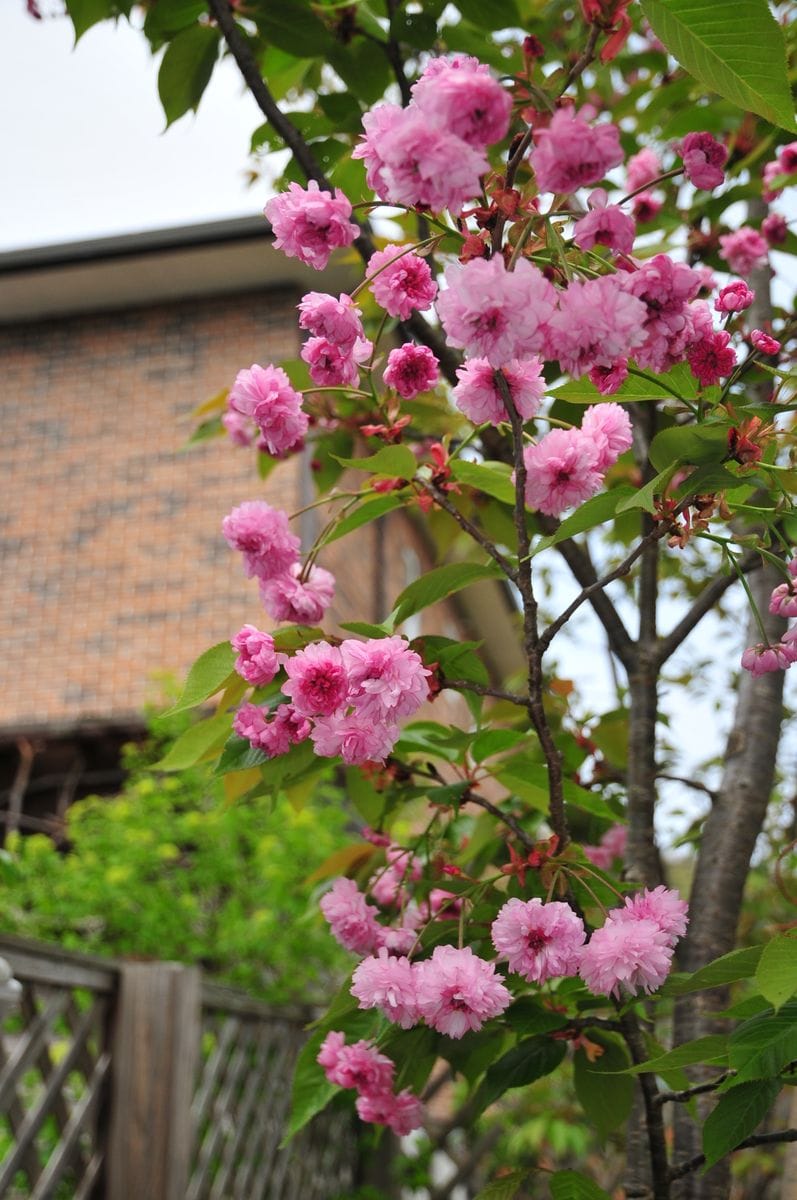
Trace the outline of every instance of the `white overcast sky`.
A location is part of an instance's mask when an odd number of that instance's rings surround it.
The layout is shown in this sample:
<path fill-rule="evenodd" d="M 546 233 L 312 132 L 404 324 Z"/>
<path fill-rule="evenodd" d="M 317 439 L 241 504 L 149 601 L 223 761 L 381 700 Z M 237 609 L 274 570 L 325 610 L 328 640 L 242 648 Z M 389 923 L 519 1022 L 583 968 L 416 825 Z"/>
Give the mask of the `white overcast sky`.
<path fill-rule="evenodd" d="M 125 22 L 101 24 L 89 30 L 75 48 L 71 23 L 65 17 L 35 21 L 25 12 L 25 0 L 0 0 L 0 157 L 3 178 L 0 227 L 0 251 L 261 212 L 268 194 L 265 183 L 246 186 L 249 136 L 262 119 L 252 99 L 243 90 L 234 65 L 228 60 L 218 65 L 195 118 L 190 114 L 163 133 L 165 123 L 157 92 L 157 65 L 143 36 Z"/>

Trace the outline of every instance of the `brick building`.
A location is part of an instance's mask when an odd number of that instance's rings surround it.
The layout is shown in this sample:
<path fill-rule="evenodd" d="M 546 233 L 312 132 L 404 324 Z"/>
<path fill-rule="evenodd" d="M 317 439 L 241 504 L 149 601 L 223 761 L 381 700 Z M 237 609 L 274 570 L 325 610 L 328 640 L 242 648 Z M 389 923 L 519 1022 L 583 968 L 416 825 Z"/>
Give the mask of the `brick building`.
<path fill-rule="evenodd" d="M 340 267 L 319 275 L 274 251 L 261 217 L 0 254 L 0 356 L 3 372 L 0 466 L 4 486 L 0 535 L 0 812 L 5 823 L 37 828 L 77 796 L 119 785 L 118 746 L 141 729 L 142 705 L 159 694 L 152 673 L 182 674 L 202 649 L 229 636 L 246 621 L 263 622 L 257 592 L 218 533 L 221 519 L 236 503 L 258 497 L 292 511 L 314 497 L 306 462 L 298 457 L 278 466 L 265 483 L 257 481 L 251 454 L 218 439 L 184 450 L 196 405 L 228 386 L 241 366 L 296 356 L 299 342 L 294 304 L 311 287 L 339 291 L 347 281 Z M 420 570 L 425 551 L 418 531 L 399 513 L 334 544 L 319 561 L 337 574 L 338 590 L 331 620 L 383 619 L 395 594 Z M 497 674 L 513 665 L 515 640 L 507 603 L 490 584 L 468 593 L 467 608 L 451 609 L 438 629 L 451 635 L 480 628 L 487 607 Z M 303 520 L 304 543 L 313 535 L 312 514 Z"/>

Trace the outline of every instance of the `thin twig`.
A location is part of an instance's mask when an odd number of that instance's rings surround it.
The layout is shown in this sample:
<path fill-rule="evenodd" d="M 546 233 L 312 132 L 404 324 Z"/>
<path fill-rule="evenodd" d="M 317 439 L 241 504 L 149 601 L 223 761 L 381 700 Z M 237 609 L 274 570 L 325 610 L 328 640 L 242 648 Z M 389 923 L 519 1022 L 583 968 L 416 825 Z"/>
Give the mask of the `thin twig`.
<path fill-rule="evenodd" d="M 470 691 L 480 695 L 502 700 L 526 709 L 528 705 L 528 697 L 512 693 L 493 687 L 466 680 L 452 679 L 443 676 L 442 687 Z"/>
<path fill-rule="evenodd" d="M 584 51 L 570 69 L 560 92 L 562 94 L 577 81 L 594 59 L 597 42 L 601 32 L 599 25 L 593 24 L 590 29 L 590 33 Z"/>
<path fill-rule="evenodd" d="M 788 1129 L 782 1131 L 753 1135 L 741 1142 L 728 1153 L 734 1153 L 740 1150 L 752 1147 L 797 1141 L 797 1129 Z M 699 1154 L 675 1166 L 669 1172 L 669 1181 L 675 1181 L 700 1168 L 705 1162 L 705 1154 Z"/>
<path fill-rule="evenodd" d="M 662 772 L 657 772 L 656 776 L 657 778 L 679 783 L 708 795 L 712 802 L 715 802 L 717 798 L 717 792 L 713 790 L 703 783 L 696 780 L 687 779 L 687 778 Z"/>
<path fill-rule="evenodd" d="M 670 1102 L 686 1102 L 695 1096 L 714 1091 L 729 1078 L 735 1075 L 736 1071 L 731 1070 L 723 1073 L 711 1081 L 678 1091 L 659 1092 L 655 1102 L 659 1105 Z"/>
<path fill-rule="evenodd" d="M 435 502 L 449 514 L 464 531 L 486 551 L 501 568 L 503 572 L 512 582 L 516 584 L 518 574 L 517 570 L 486 535 L 454 506 L 448 499 L 446 495 L 431 482 L 419 481 L 427 492 L 434 498 Z"/>

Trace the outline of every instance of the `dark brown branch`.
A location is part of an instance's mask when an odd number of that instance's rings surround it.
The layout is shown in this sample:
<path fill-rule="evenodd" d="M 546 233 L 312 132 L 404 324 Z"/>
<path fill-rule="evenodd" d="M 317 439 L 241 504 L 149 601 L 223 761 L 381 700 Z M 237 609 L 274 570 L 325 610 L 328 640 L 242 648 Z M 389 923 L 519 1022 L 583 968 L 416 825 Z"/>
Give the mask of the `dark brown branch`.
<path fill-rule="evenodd" d="M 495 817 L 505 825 L 513 833 L 525 850 L 530 851 L 534 848 L 535 843 L 533 838 L 529 836 L 515 817 L 508 813 L 504 812 L 496 805 L 471 789 L 467 789 L 460 799 L 460 804 L 471 803 L 481 808 Z"/>
<path fill-rule="evenodd" d="M 656 652 L 656 663 L 660 666 L 673 654 L 707 613 L 714 607 L 725 593 L 739 578 L 735 572 L 725 576 L 717 577 L 704 587 L 688 611 L 668 635 L 659 641 Z M 751 554 L 744 557 L 739 563 L 739 569 L 746 575 L 761 566 L 761 559 L 759 555 Z"/>
<path fill-rule="evenodd" d="M 584 71 L 591 63 L 595 56 L 595 51 L 601 31 L 598 25 L 592 24 L 585 49 L 570 69 L 561 90 L 561 95 L 580 78 Z"/>
<path fill-rule="evenodd" d="M 548 771 L 549 791 L 549 818 L 551 827 L 559 838 L 562 850 L 570 839 L 564 806 L 562 760 L 551 733 L 543 703 L 544 682 L 542 668 L 543 648 L 540 643 L 538 623 L 538 608 L 533 587 L 530 548 L 525 499 L 527 474 L 523 451 L 523 421 L 514 403 L 509 386 L 503 372 L 496 370 L 493 375 L 512 425 L 515 475 L 515 499 L 513 515 L 518 547 L 518 570 L 516 582 L 523 605 L 524 646 L 528 667 L 529 693 L 528 713 L 542 749 Z"/>
<path fill-rule="evenodd" d="M 466 680 L 449 679 L 444 677 L 442 681 L 442 687 L 470 691 L 485 696 L 506 701 L 520 707 L 527 708 L 529 698 L 493 687 Z"/>
<path fill-rule="evenodd" d="M 655 1075 L 643 1072 L 638 1077 L 643 1100 L 650 1167 L 650 1194 L 654 1200 L 669 1200 L 669 1164 L 664 1126 Z M 630 1011 L 620 1016 L 622 1030 L 633 1061 L 636 1065 L 647 1060 L 647 1049 L 635 1014 Z"/>
<path fill-rule="evenodd" d="M 404 64 L 399 45 L 395 38 L 390 33 L 387 43 L 379 41 L 379 46 L 386 57 L 392 69 L 399 88 L 402 100 L 402 106 L 406 107 L 411 101 L 411 88 L 404 69 Z M 387 10 L 391 23 L 398 6 L 396 0 L 387 0 Z"/>
<path fill-rule="evenodd" d="M 456 508 L 442 491 L 430 483 L 421 481 L 424 488 L 432 496 L 439 507 L 443 508 L 470 537 L 487 552 L 500 567 L 503 572 L 512 582 L 517 583 L 517 570 L 486 535 Z"/>
<path fill-rule="evenodd" d="M 659 1105 L 670 1102 L 684 1103 L 695 1096 L 714 1091 L 729 1078 L 735 1075 L 736 1071 L 726 1071 L 712 1080 L 678 1091 L 660 1092 L 655 1100 Z"/>
<path fill-rule="evenodd" d="M 735 1153 L 740 1150 L 760 1146 L 793 1142 L 797 1141 L 797 1129 L 790 1129 L 781 1131 L 750 1136 L 728 1153 Z M 705 1162 L 705 1154 L 698 1154 L 672 1168 L 669 1174 L 670 1182 L 679 1179 L 699 1169 Z"/>
<path fill-rule="evenodd" d="M 694 790 L 700 791 L 709 796 L 713 803 L 718 793 L 701 782 L 683 777 L 662 772 L 657 772 L 657 778 L 679 783 Z"/>

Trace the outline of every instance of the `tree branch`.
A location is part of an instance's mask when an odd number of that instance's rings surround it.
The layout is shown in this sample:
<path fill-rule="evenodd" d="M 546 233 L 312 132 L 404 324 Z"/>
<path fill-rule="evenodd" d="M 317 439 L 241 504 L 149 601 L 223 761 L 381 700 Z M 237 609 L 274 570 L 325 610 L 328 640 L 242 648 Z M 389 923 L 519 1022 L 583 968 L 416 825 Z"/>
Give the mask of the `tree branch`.
<path fill-rule="evenodd" d="M 561 95 L 580 78 L 584 71 L 593 61 L 597 44 L 601 31 L 597 24 L 593 24 L 584 50 L 577 60 L 570 69 L 561 90 Z"/>
<path fill-rule="evenodd" d="M 646 1072 L 638 1076 L 644 1107 L 650 1169 L 650 1194 L 654 1200 L 668 1200 L 669 1194 L 668 1178 L 669 1174 L 669 1164 L 664 1126 L 655 1075 Z M 633 1061 L 636 1065 L 647 1060 L 647 1049 L 635 1014 L 630 1010 L 620 1016 L 622 1030 Z M 629 1152 L 628 1158 L 630 1163 L 634 1156 Z"/>
<path fill-rule="evenodd" d="M 470 691 L 477 694 L 505 701 L 524 708 L 528 708 L 528 698 L 496 688 L 471 681 L 464 680 L 450 679 L 443 677 L 442 687 Z"/>
<path fill-rule="evenodd" d="M 686 639 L 696 626 L 738 579 L 737 574 L 733 573 L 726 576 L 717 577 L 704 587 L 688 611 L 666 637 L 659 640 L 656 652 L 656 662 L 660 667 Z M 739 570 L 747 574 L 761 566 L 761 557 L 756 554 L 749 554 L 739 561 Z"/>
<path fill-rule="evenodd" d="M 735 1153 L 740 1150 L 760 1146 L 793 1142 L 797 1141 L 797 1129 L 788 1129 L 782 1131 L 753 1135 L 744 1140 L 728 1153 Z M 701 1153 L 675 1166 L 670 1170 L 669 1179 L 673 1181 L 699 1169 L 705 1162 L 705 1155 Z"/>
<path fill-rule="evenodd" d="M 686 1102 L 694 1096 L 714 1091 L 729 1078 L 735 1075 L 737 1071 L 731 1070 L 723 1073 L 714 1079 L 679 1091 L 660 1092 L 656 1098 L 656 1103 L 660 1105 L 669 1102 Z"/>
<path fill-rule="evenodd" d="M 513 583 L 517 583 L 518 571 L 498 549 L 492 541 L 451 503 L 443 492 L 431 483 L 421 481 L 423 487 L 432 496 L 439 507 L 443 508 L 470 537 L 488 553 L 491 558 L 499 565 L 504 573 Z"/>

